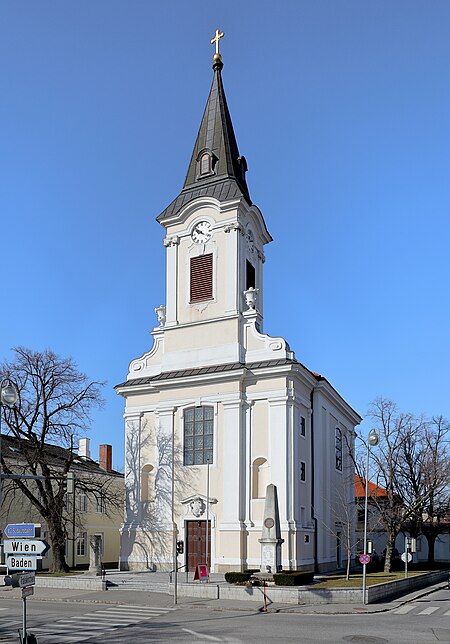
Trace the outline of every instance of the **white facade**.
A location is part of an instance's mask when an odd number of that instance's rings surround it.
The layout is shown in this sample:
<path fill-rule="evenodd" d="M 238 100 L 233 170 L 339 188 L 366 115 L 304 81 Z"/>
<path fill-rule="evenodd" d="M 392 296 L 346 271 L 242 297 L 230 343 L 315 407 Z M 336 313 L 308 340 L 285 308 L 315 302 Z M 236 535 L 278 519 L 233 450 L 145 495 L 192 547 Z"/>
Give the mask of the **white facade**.
<path fill-rule="evenodd" d="M 266 486 L 270 483 L 277 485 L 281 528 L 283 569 L 333 569 L 344 563 L 345 551 L 343 540 L 348 507 L 354 508 L 353 466 L 346 450 L 353 445 L 355 427 L 361 419 L 322 376 L 315 375 L 298 362 L 283 337 L 269 337 L 262 332 L 264 288 L 263 281 L 264 247 L 271 239 L 260 211 L 243 197 L 224 200 L 202 194 L 162 220 L 166 234 L 163 242 L 166 249 L 166 304 L 156 308 L 159 324 L 152 332 L 154 343 L 148 353 L 131 362 L 127 380 L 115 389 L 125 397 L 126 462 L 125 466 L 126 512 L 122 530 L 121 565 L 123 569 L 173 568 L 173 518 L 178 526 L 178 538 L 186 543 L 185 559 L 190 568 L 206 556 L 203 551 L 192 552 L 196 538 L 205 538 L 204 526 L 209 519 L 207 555 L 212 572 L 260 567 L 260 543 Z M 212 292 L 206 300 L 192 302 L 192 258 L 212 255 Z"/>

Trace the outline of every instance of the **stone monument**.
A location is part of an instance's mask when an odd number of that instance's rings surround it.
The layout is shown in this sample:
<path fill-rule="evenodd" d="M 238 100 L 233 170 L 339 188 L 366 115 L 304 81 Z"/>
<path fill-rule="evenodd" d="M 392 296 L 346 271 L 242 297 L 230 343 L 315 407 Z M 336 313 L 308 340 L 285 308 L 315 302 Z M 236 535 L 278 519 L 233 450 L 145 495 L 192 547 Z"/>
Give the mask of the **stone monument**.
<path fill-rule="evenodd" d="M 89 539 L 90 543 L 90 554 L 89 573 L 93 573 L 98 576 L 102 575 L 101 554 L 101 535 L 91 535 Z"/>
<path fill-rule="evenodd" d="M 282 570 L 281 559 L 281 545 L 284 541 L 281 537 L 280 523 L 277 494 L 277 489 L 275 485 L 269 484 L 266 489 L 266 494 L 262 532 L 262 536 L 259 540 L 261 547 L 261 562 L 260 571 L 264 573 L 273 573 Z"/>

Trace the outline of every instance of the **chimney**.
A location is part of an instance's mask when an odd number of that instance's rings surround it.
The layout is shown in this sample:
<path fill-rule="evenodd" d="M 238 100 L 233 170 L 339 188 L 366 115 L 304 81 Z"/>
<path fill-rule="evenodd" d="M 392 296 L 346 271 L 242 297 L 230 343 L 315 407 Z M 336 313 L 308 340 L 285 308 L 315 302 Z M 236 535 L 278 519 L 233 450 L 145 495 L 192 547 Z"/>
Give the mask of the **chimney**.
<path fill-rule="evenodd" d="M 99 446 L 99 466 L 103 469 L 108 472 L 112 472 L 112 446 L 108 444 L 103 444 Z"/>
<path fill-rule="evenodd" d="M 78 455 L 79 457 L 83 458 L 90 459 L 90 439 L 88 438 L 80 438 L 79 440 Z"/>

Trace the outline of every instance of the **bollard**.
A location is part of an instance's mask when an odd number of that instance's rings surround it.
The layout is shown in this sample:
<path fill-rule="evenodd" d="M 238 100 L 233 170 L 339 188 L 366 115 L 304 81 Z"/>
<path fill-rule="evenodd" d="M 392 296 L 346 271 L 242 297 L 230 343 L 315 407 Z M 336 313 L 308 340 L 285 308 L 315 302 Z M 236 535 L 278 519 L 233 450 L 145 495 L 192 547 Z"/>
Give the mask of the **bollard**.
<path fill-rule="evenodd" d="M 267 609 L 266 590 L 266 581 L 264 581 L 263 586 L 263 601 L 264 613 L 267 613 Z"/>

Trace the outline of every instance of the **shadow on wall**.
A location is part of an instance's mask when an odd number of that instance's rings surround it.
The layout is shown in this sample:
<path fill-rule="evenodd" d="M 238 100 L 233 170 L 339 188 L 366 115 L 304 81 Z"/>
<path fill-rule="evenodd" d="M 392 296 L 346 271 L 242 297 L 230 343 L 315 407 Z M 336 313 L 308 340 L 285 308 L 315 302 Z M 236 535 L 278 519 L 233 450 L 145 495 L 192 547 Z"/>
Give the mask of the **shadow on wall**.
<path fill-rule="evenodd" d="M 150 570 L 155 570 L 161 562 L 166 565 L 172 554 L 172 469 L 175 469 L 175 506 L 191 492 L 196 478 L 194 468 L 183 468 L 183 451 L 177 441 L 172 451 L 172 437 L 157 426 L 152 432 L 146 419 L 141 425 L 134 421 L 128 424 L 126 438 L 125 524 L 122 530 L 121 549 L 121 562 L 125 567 L 127 561 L 137 561 Z M 156 465 L 148 463 L 142 464 L 141 453 L 152 454 L 157 461 Z M 172 458 L 174 458 L 174 468 L 172 468 Z"/>

